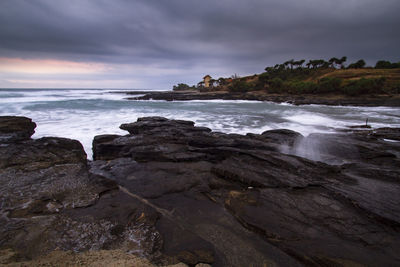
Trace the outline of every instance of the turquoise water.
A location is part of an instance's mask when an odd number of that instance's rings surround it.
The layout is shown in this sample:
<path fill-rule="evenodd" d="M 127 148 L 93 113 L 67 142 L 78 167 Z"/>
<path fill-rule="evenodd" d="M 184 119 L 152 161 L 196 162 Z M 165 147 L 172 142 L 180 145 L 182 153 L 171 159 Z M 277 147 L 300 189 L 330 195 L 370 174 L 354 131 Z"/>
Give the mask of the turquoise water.
<path fill-rule="evenodd" d="M 372 127 L 400 127 L 400 108 L 384 107 L 350 107 L 311 105 L 297 106 L 267 102 L 249 101 L 225 101 L 221 100 L 201 101 L 133 101 L 125 100 L 126 95 L 116 92 L 121 90 L 89 89 L 0 89 L 0 115 L 17 115 L 30 117 L 38 124 L 34 138 L 46 136 L 55 136 L 71 138 L 81 141 L 89 157 L 91 157 L 91 145 L 93 137 L 100 134 L 127 134 L 118 128 L 120 124 L 135 121 L 138 117 L 149 116 L 162 116 L 173 119 L 183 119 L 195 121 L 196 125 L 209 127 L 215 131 L 244 134 L 249 132 L 260 133 L 266 130 L 284 128 L 295 130 L 305 135 L 315 132 L 334 132 L 349 125 L 364 124 L 367 117 Z"/>

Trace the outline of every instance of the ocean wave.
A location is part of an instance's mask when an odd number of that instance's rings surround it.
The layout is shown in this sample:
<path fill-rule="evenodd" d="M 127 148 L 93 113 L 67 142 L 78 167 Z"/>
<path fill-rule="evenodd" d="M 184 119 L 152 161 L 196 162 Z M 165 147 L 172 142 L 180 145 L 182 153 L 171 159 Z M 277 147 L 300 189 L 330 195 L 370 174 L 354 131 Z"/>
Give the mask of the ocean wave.
<path fill-rule="evenodd" d="M 241 100 L 204 100 L 182 101 L 131 101 L 123 99 L 127 95 L 114 91 L 97 89 L 93 90 L 80 89 L 76 90 L 65 89 L 61 90 L 0 90 L 0 95 L 6 96 L 0 99 L 0 115 L 17 115 L 31 117 L 38 124 L 34 138 L 45 136 L 59 136 L 80 140 L 90 158 L 93 136 L 101 134 L 127 134 L 118 128 L 121 123 L 135 122 L 139 117 L 150 116 L 161 116 L 173 119 L 193 120 L 197 126 L 204 126 L 220 132 L 244 134 L 251 132 L 259 134 L 267 130 L 286 128 L 296 131 L 306 136 L 314 132 L 329 133 L 354 125 L 364 124 L 367 117 L 370 125 L 374 127 L 400 127 L 400 109 L 387 107 L 363 107 L 321 106 L 315 105 L 297 106 L 288 104 Z"/>

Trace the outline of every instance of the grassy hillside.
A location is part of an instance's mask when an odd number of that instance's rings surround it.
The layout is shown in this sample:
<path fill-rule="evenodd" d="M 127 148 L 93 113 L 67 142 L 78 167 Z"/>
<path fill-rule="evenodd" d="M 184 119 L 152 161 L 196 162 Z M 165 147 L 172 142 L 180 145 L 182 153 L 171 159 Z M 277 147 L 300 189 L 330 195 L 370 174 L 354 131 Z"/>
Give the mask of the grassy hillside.
<path fill-rule="evenodd" d="M 321 68 L 319 69 L 287 69 L 267 71 L 261 74 L 233 79 L 218 80 L 219 84 L 208 90 L 226 90 L 234 92 L 263 91 L 266 93 L 311 94 L 342 94 L 351 96 L 369 94 L 400 94 L 400 69 L 377 69 L 371 68 L 349 69 Z"/>
<path fill-rule="evenodd" d="M 323 94 L 355 96 L 364 95 L 385 95 L 400 94 L 400 62 L 394 63 L 383 60 L 378 61 L 374 67 L 366 67 L 365 61 L 361 59 L 346 66 L 345 64 L 347 57 L 338 58 L 334 57 L 327 61 L 320 59 L 305 61 L 307 60 L 289 60 L 281 64 L 265 68 L 265 72 L 245 77 L 237 77 L 237 75 L 227 78 L 222 77 L 217 80 L 211 79 L 209 87 L 205 87 L 204 81 L 198 83 L 197 86 L 189 86 L 185 84 L 180 84 L 172 88 L 176 91 L 183 90 L 199 90 L 200 92 L 215 91 L 245 92 L 256 91 L 265 94 L 286 94 L 299 95 L 308 94 L 319 95 Z"/>
<path fill-rule="evenodd" d="M 313 81 L 327 77 L 336 78 L 340 78 L 344 80 L 355 80 L 363 78 L 369 79 L 374 78 L 379 78 L 384 77 L 386 78 L 386 82 L 390 84 L 394 84 L 400 82 L 400 69 L 369 69 L 342 69 L 330 71 L 326 73 L 322 74 Z"/>

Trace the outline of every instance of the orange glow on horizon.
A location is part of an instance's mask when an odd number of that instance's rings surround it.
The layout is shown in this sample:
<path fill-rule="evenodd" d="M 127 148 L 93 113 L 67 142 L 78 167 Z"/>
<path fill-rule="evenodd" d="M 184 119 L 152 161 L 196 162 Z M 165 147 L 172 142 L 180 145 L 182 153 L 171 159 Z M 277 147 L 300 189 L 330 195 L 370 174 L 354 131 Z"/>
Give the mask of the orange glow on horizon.
<path fill-rule="evenodd" d="M 50 59 L 30 59 L 10 58 L 0 57 L 0 72 L 11 73 L 41 74 L 86 74 L 103 72 L 108 69 L 105 64 L 98 63 L 84 62 L 77 62 L 60 60 Z"/>

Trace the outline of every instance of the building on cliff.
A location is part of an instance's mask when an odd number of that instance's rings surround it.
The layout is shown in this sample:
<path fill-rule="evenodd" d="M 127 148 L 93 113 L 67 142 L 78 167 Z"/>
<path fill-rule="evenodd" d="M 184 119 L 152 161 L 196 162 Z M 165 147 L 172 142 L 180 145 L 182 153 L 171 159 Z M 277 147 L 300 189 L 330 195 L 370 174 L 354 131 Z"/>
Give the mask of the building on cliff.
<path fill-rule="evenodd" d="M 209 88 L 210 86 L 210 82 L 212 78 L 210 75 L 207 75 L 203 77 L 204 86 L 205 88 Z"/>

